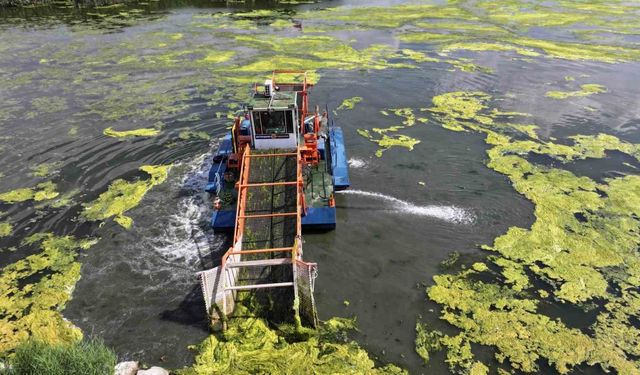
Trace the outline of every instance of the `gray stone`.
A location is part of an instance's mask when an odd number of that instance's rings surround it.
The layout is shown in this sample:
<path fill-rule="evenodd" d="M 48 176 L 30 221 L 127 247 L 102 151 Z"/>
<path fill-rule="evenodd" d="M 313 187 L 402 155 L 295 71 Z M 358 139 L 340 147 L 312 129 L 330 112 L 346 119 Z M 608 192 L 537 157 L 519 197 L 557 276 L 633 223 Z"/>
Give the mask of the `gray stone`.
<path fill-rule="evenodd" d="M 139 367 L 139 363 L 136 361 L 125 361 L 127 362 L 122 362 L 118 363 L 115 367 L 115 375 L 135 375 L 138 371 Z"/>
<path fill-rule="evenodd" d="M 169 371 L 163 368 L 155 366 L 152 367 L 146 370 L 139 370 L 136 375 L 170 375 Z"/>

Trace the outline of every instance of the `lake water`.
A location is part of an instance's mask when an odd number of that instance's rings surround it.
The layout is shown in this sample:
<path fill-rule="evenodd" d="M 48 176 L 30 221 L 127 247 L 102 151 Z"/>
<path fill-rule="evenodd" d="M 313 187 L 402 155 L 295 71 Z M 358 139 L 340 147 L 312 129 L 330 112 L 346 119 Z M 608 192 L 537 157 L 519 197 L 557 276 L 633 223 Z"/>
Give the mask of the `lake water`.
<path fill-rule="evenodd" d="M 272 9 L 268 3 L 237 4 L 197 1 L 160 1 L 112 8 L 80 10 L 51 7 L 0 11 L 0 193 L 52 180 L 70 203 L 56 207 L 31 201 L 0 205 L 4 220 L 13 223 L 13 235 L 0 239 L 0 265 L 5 266 L 35 252 L 18 244 L 34 233 L 101 237 L 100 241 L 80 257 L 82 276 L 62 314 L 86 334 L 102 337 L 121 357 L 174 368 L 190 365 L 194 354 L 186 346 L 198 343 L 209 334 L 196 272 L 212 266 L 229 245 L 229 237 L 209 230 L 210 200 L 204 192 L 211 153 L 232 122 L 226 117 L 248 96 L 251 78 L 265 76 L 256 63 L 318 69 L 321 77 L 311 93 L 310 104 L 335 109 L 347 98 L 363 97 L 353 110 L 337 110 L 333 120 L 344 129 L 352 183 L 351 190 L 337 195 L 338 221 L 336 231 L 305 235 L 305 258 L 320 265 L 315 294 L 320 318 L 356 316 L 360 331 L 352 337 L 380 363 L 394 363 L 416 374 L 448 372 L 443 354 L 436 354 L 426 366 L 414 351 L 416 319 L 448 333 L 456 330 L 439 319 L 439 307 L 424 295 L 434 275 L 451 272 L 440 265 L 454 250 L 461 254 L 455 270 L 486 258 L 487 252 L 479 249 L 514 226 L 527 228 L 535 221 L 533 204 L 514 190 L 509 179 L 486 166 L 488 146 L 482 135 L 470 132 L 452 132 L 434 124 L 428 109 L 434 96 L 451 91 L 482 91 L 494 96 L 496 108 L 532 114 L 523 123 L 537 124 L 540 137 L 563 140 L 569 135 L 607 133 L 638 144 L 640 65 L 632 59 L 614 64 L 603 61 L 524 56 L 513 51 L 459 49 L 438 56 L 440 62 L 410 60 L 399 51 L 408 48 L 431 56 L 441 48 L 441 41 L 403 42 L 399 36 L 411 32 L 410 21 L 384 26 L 372 24 L 340 28 L 318 8 L 372 5 L 361 1 L 337 1 L 275 7 L 282 11 L 258 17 L 230 15 L 256 9 Z M 138 206 L 127 212 L 134 224 L 128 231 L 114 221 L 92 222 L 81 219 L 82 204 L 93 201 L 116 179 L 134 180 L 142 175 L 139 166 L 173 164 L 168 180 L 149 191 Z M 421 141 L 411 150 L 394 146 L 377 158 L 378 145 L 356 133 L 358 129 L 382 128 L 401 124 L 404 118 L 380 112 L 407 107 L 425 121 L 402 130 L 403 134 Z M 597 179 L 637 173 L 638 162 L 624 154 L 604 159 L 579 161 L 563 166 L 577 174 Z M 564 26 L 519 28 L 517 24 L 503 29 L 515 35 L 569 42 L 576 38 Z M 551 99 L 544 94 L 551 90 L 575 91 L 583 84 L 605 85 L 607 92 L 563 100 Z M 161 130 L 154 137 L 116 138 L 102 133 L 110 127 L 119 131 L 146 128 Z M 600 42 L 637 48 L 640 38 L 633 30 L 626 34 L 606 35 Z M 381 43 L 388 51 L 343 59 L 345 44 L 360 52 Z M 316 57 L 309 53 L 294 63 L 277 59 L 306 48 L 321 51 Z M 555 312 L 567 321 L 581 321 L 583 313 L 559 306 Z M 447 58 L 484 67 L 470 72 L 446 62 Z M 487 10 L 463 1 L 459 7 L 477 15 Z M 52 172 L 34 176 L 33 169 L 44 163 Z M 380 1 L 375 4 L 393 9 L 403 2 Z M 291 39 L 315 36 L 292 47 Z M 488 363 L 494 360 L 481 352 L 477 355 Z M 270 25 L 276 20 L 286 20 L 280 27 Z M 586 367 L 579 370 L 599 372 L 599 368 Z M 486 42 L 497 38 L 489 33 Z"/>

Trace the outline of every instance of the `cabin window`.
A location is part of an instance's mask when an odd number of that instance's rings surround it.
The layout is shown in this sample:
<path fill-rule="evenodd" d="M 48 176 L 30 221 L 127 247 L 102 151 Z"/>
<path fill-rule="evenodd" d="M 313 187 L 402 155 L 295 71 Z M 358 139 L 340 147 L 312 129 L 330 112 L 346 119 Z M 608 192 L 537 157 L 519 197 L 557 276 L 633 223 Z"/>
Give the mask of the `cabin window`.
<path fill-rule="evenodd" d="M 291 111 L 263 111 L 259 112 L 253 112 L 254 123 L 256 132 L 257 135 L 268 134 L 276 134 L 293 133 L 293 119 Z"/>

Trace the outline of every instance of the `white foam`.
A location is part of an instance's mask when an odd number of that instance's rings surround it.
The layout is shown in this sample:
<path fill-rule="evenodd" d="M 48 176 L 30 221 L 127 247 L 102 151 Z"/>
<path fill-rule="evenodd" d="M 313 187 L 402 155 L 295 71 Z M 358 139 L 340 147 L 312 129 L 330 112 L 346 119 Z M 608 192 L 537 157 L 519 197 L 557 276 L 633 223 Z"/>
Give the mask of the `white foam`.
<path fill-rule="evenodd" d="M 437 218 L 446 221 L 459 224 L 470 224 L 474 222 L 475 218 L 473 214 L 464 209 L 455 206 L 437 205 L 427 205 L 421 206 L 387 195 L 379 193 L 357 190 L 344 190 L 337 193 L 356 195 L 368 197 L 385 201 L 393 204 L 391 211 L 416 215 L 419 216 L 425 216 Z"/>
<path fill-rule="evenodd" d="M 356 169 L 365 167 L 367 164 L 368 163 L 364 160 L 359 158 L 350 158 L 348 161 L 348 165 L 352 168 L 356 168 Z"/>
<path fill-rule="evenodd" d="M 183 259 L 188 263 L 196 262 L 202 257 L 207 257 L 218 244 L 220 240 L 215 238 L 212 230 L 207 230 L 209 227 L 207 222 L 210 212 L 209 203 L 204 189 L 208 181 L 208 172 L 211 166 L 210 152 L 181 165 L 187 169 L 183 177 L 175 180 L 174 187 L 180 190 L 185 196 L 180 198 L 177 203 L 177 208 L 173 214 L 169 216 L 167 222 L 163 223 L 163 234 L 152 240 L 154 249 L 164 257 L 173 260 Z"/>

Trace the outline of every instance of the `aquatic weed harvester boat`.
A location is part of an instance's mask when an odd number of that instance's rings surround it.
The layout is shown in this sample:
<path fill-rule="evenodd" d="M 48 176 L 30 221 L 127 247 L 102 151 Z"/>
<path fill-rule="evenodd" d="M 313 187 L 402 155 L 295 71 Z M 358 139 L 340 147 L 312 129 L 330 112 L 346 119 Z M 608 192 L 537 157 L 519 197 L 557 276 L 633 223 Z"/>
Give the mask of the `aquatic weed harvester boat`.
<path fill-rule="evenodd" d="M 296 323 L 316 327 L 318 322 L 313 294 L 317 265 L 303 261 L 302 229 L 330 230 L 336 227 L 335 191 L 349 187 L 348 169 L 342 131 L 328 117 L 328 110 L 320 114 L 317 106 L 312 114 L 309 109 L 308 91 L 311 86 L 304 71 L 274 71 L 271 79 L 266 80 L 263 85 L 254 85 L 251 99 L 237 118 L 229 134 L 224 137 L 214 157 L 206 189 L 212 196 L 215 210 L 210 223 L 216 232 L 233 232 L 233 245 L 223 256 L 219 266 L 199 273 L 207 311 L 214 327 L 223 327 L 227 316 L 233 312 L 238 292 L 269 293 L 268 298 L 272 306 L 276 300 L 279 309 L 293 312 Z"/>

